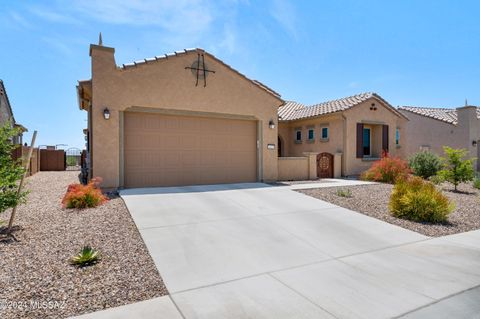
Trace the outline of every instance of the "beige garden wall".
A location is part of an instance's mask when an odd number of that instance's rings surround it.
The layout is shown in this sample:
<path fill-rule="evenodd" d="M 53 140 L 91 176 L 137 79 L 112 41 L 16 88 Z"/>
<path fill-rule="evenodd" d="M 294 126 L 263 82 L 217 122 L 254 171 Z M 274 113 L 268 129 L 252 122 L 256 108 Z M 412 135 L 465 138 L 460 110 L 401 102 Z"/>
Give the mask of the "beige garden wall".
<path fill-rule="evenodd" d="M 305 152 L 303 156 L 293 157 L 278 157 L 278 180 L 284 181 L 307 180 L 312 180 L 317 179 L 317 163 L 316 161 L 318 153 L 314 152 Z"/>
<path fill-rule="evenodd" d="M 277 164 L 277 150 L 267 149 L 267 144 L 277 144 L 278 125 L 273 129 L 269 128 L 269 120 L 277 121 L 277 109 L 284 102 L 262 89 L 205 53 L 205 62 L 208 68 L 217 72 L 208 76 L 206 88 L 201 80 L 199 85 L 195 87 L 195 78 L 190 70 L 186 70 L 197 58 L 197 52 L 192 52 L 123 69 L 116 66 L 113 48 L 91 45 L 92 69 L 92 114 L 91 118 L 93 166 L 93 176 L 101 176 L 104 180 L 104 187 L 121 187 L 122 164 L 122 113 L 131 110 L 176 112 L 177 115 L 185 112 L 191 115 L 199 114 L 211 116 L 222 116 L 234 118 L 256 119 L 259 124 L 259 181 L 272 181 L 277 180 L 278 169 Z M 103 111 L 105 107 L 109 108 L 111 115 L 109 120 L 103 119 Z"/>
<path fill-rule="evenodd" d="M 282 181 L 297 180 L 305 180 L 309 179 L 309 166 L 308 157 L 280 157 L 278 160 L 278 180 Z"/>

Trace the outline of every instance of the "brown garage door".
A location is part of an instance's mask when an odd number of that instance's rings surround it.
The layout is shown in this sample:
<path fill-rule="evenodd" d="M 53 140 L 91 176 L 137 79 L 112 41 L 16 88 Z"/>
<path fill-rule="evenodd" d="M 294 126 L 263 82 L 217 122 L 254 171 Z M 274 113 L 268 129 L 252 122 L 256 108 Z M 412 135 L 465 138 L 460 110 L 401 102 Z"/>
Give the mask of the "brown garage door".
<path fill-rule="evenodd" d="M 184 185 L 247 182 L 256 181 L 257 162 L 256 141 L 256 121 L 237 120 L 201 117 L 179 116 L 126 112 L 124 118 L 124 179 L 125 187 L 171 186 Z"/>

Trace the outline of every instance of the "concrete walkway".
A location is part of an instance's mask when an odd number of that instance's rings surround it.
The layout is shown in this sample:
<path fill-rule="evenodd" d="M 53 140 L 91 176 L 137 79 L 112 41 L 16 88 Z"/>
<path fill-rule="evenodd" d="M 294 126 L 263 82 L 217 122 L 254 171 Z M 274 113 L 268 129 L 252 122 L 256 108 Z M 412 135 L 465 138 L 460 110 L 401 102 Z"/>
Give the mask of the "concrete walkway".
<path fill-rule="evenodd" d="M 131 318 L 133 313 L 155 309 L 150 316 L 146 311 L 141 318 L 370 318 L 475 318 L 480 311 L 480 231 L 433 239 L 333 205 L 293 191 L 290 186 L 274 187 L 259 183 L 126 190 L 121 193 L 160 273 L 172 295 L 84 316 L 82 318 Z"/>

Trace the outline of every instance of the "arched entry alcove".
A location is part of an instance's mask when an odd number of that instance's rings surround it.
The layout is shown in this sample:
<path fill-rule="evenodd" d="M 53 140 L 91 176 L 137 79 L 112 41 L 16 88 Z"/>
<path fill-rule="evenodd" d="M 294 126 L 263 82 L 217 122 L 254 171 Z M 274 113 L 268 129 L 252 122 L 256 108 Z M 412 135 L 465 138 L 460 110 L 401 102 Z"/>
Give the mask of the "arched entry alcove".
<path fill-rule="evenodd" d="M 278 157 L 282 157 L 284 156 L 283 149 L 284 145 L 283 140 L 279 135 L 278 137 L 277 147 L 278 153 Z"/>

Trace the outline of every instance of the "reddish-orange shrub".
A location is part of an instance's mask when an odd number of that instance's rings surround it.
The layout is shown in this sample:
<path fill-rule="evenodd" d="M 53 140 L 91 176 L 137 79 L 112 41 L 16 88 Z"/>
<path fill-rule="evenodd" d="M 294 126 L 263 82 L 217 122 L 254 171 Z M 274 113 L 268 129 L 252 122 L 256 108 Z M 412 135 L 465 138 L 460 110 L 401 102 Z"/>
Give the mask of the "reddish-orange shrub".
<path fill-rule="evenodd" d="M 361 179 L 364 180 L 381 182 L 388 183 L 392 184 L 400 180 L 407 178 L 411 171 L 406 161 L 401 159 L 397 157 L 390 157 L 388 153 L 383 153 L 381 159 L 373 163 L 370 169 L 361 174 Z"/>
<path fill-rule="evenodd" d="M 66 193 L 62 201 L 63 208 L 84 208 L 95 207 L 102 204 L 108 200 L 106 196 L 102 194 L 101 190 L 99 186 L 102 181 L 101 177 L 96 177 L 91 180 L 87 185 L 78 184 L 78 183 L 69 185 Z"/>

